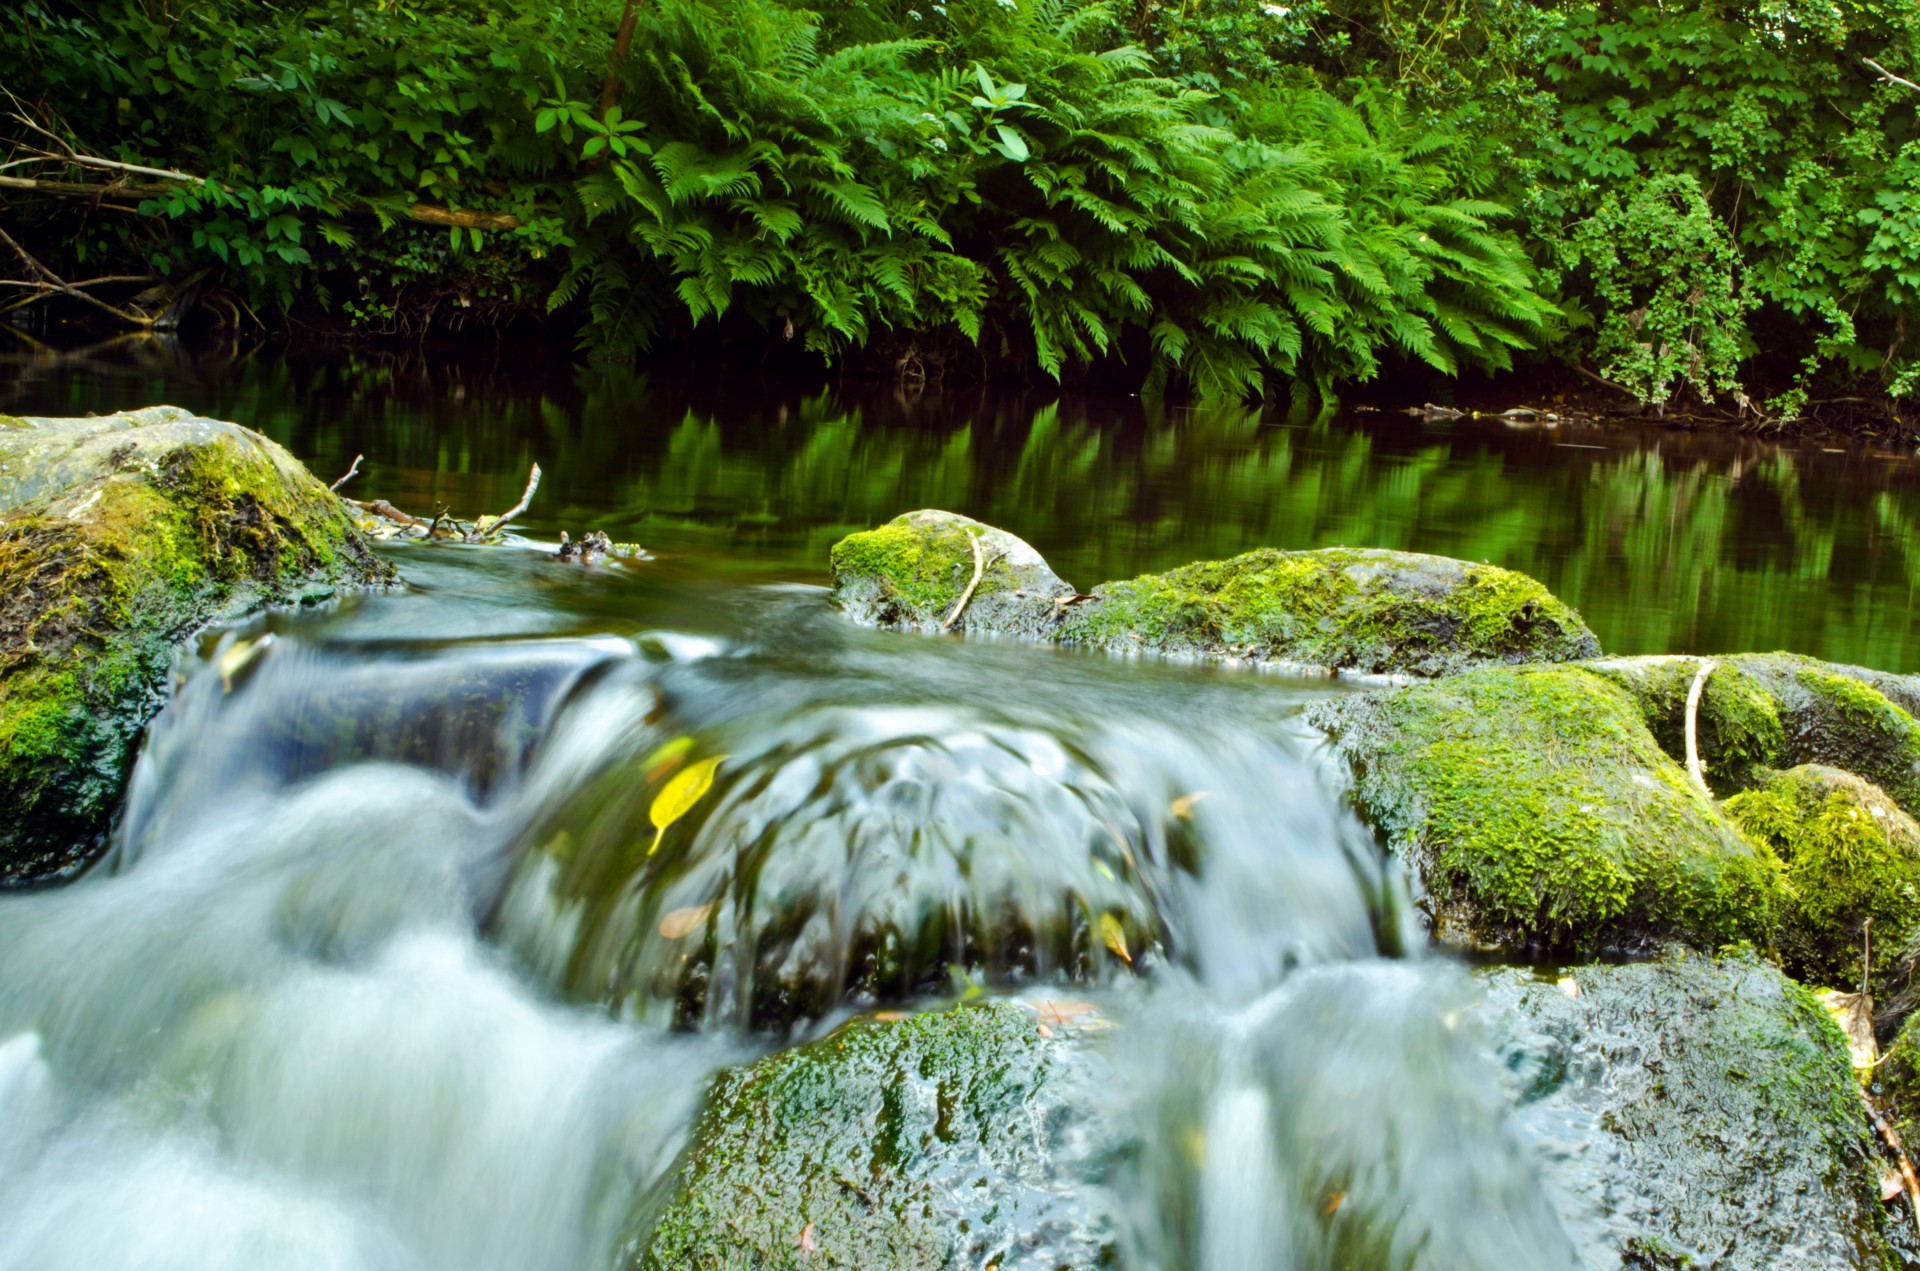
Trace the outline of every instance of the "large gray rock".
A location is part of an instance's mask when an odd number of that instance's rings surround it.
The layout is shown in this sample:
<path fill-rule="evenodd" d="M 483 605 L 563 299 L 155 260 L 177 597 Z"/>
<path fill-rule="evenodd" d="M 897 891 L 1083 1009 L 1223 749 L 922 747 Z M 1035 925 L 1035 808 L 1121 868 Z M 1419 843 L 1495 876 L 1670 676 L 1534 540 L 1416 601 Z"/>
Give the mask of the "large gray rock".
<path fill-rule="evenodd" d="M 1010 533 L 957 514 L 931 509 L 904 514 L 882 527 L 848 536 L 830 550 L 835 602 L 857 623 L 930 633 L 939 632 L 965 595 L 968 601 L 951 628 L 972 634 L 1003 634 L 1035 639 L 1046 637 L 1057 624 L 1061 610 L 1054 600 L 1073 595 L 1073 588 L 1056 576 L 1036 549 Z M 981 567 L 979 583 L 968 597 L 978 562 Z"/>
<path fill-rule="evenodd" d="M 376 558 L 340 502 L 284 449 L 249 429 L 162 407 L 93 419 L 0 419 L 0 810 L 0 885 L 57 875 L 82 866 L 104 842 L 140 732 L 164 699 L 164 680 L 178 639 L 211 620 L 233 617 L 264 604 L 325 598 L 339 587 L 385 583 L 392 570 Z"/>
<path fill-rule="evenodd" d="M 1517 1122 L 1540 1153 L 1557 1210 L 1597 1271 L 1619 1268 L 1791 1268 L 1795 1271 L 1857 1271 L 1890 1265 L 1887 1218 L 1878 1199 L 1879 1167 L 1843 1037 L 1810 993 L 1751 955 L 1715 959 L 1677 954 L 1650 964 L 1577 967 L 1556 976 L 1513 967 L 1486 973 L 1483 981 L 1509 1035 L 1502 1052 L 1525 1101 Z"/>
<path fill-rule="evenodd" d="M 932 1270 L 996 1265 L 1075 1271 L 1109 1265 L 1109 1224 L 1086 1188 L 1061 1166 L 1062 1137 L 1068 1127 L 1068 1052 L 1062 1040 L 1041 1037 L 1034 1015 L 1021 1007 L 995 1004 L 905 1018 L 858 1020 L 823 1040 L 722 1075 L 694 1137 L 681 1192 L 629 1255 L 639 1271 L 688 1271 L 719 1267 L 806 1271 L 821 1267 Z"/>

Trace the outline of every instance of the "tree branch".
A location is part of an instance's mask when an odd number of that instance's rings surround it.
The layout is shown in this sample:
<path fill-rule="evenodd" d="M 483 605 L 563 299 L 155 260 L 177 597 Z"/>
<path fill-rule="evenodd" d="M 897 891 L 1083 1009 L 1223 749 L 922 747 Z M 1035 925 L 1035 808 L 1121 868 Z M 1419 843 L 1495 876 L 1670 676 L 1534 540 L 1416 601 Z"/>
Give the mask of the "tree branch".
<path fill-rule="evenodd" d="M 152 318 L 113 306 L 60 279 L 23 248 L 4 231 L 0 229 L 0 241 L 25 263 L 30 272 L 38 275 L 46 292 L 65 294 L 110 314 L 122 323 L 144 329 L 151 329 L 154 323 Z"/>
<path fill-rule="evenodd" d="M 637 0 L 626 0 L 621 20 L 618 27 L 600 97 L 600 116 L 603 122 L 619 100 L 619 74 L 623 63 L 628 55 L 637 21 Z"/>
<path fill-rule="evenodd" d="M 1905 87 L 1916 92 L 1920 92 L 1920 85 L 1914 82 L 1893 74 L 1872 58 L 1862 58 L 1863 63 L 1878 73 L 1884 81 Z"/>

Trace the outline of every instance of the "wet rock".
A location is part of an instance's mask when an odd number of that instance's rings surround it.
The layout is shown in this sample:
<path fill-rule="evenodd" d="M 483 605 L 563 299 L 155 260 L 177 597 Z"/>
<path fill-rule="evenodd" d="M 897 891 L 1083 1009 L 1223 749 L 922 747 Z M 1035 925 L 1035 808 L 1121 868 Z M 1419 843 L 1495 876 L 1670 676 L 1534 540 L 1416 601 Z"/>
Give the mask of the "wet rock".
<path fill-rule="evenodd" d="M 1706 681 L 1698 719 L 1699 745 L 1708 781 L 1722 797 L 1761 781 L 1766 770 L 1812 763 L 1846 770 L 1879 786 L 1911 814 L 1920 815 L 1920 727 L 1911 711 L 1920 702 L 1910 678 L 1783 653 L 1722 655 Z M 1587 666 L 1632 693 L 1665 751 L 1684 757 L 1685 702 L 1701 660 L 1693 656 L 1600 659 Z"/>
<path fill-rule="evenodd" d="M 1839 769 L 1810 764 L 1766 775 L 1759 786 L 1729 798 L 1725 810 L 1755 840 L 1767 844 L 1786 869 L 1778 948 L 1788 968 L 1799 978 L 1813 983 L 1856 987 L 1862 980 L 1863 936 L 1868 921 L 1882 949 L 1898 949 L 1907 944 L 1920 920 L 1920 826 L 1877 786 Z"/>
<path fill-rule="evenodd" d="M 956 627 L 972 632 L 997 632 L 1127 652 L 1156 652 L 1192 658 L 1245 660 L 1370 674 L 1435 677 L 1489 664 L 1564 661 L 1598 656 L 1601 646 L 1579 616 L 1533 579 L 1506 569 L 1416 553 L 1335 548 L 1307 551 L 1256 550 L 1226 561 L 1198 563 L 1160 574 L 1103 584 L 1086 596 L 1077 595 L 1028 543 L 953 513 L 923 510 L 842 540 L 830 552 L 835 599 L 855 622 L 934 633 L 953 610 L 973 576 L 972 538 L 977 536 L 990 563 Z"/>
<path fill-rule="evenodd" d="M 907 513 L 876 529 L 853 534 L 834 545 L 829 555 L 834 599 L 853 620 L 864 625 L 937 633 L 967 591 L 974 577 L 976 541 L 985 567 L 953 629 L 975 634 L 994 633 L 1033 639 L 1044 638 L 1057 626 L 1061 609 L 1054 600 L 1075 594 L 1073 588 L 1055 575 L 1039 552 L 1014 535 L 952 512 L 925 510 Z"/>
<path fill-rule="evenodd" d="M 1353 802 L 1409 869 L 1437 939 L 1514 950 L 1584 948 L 1674 935 L 1706 948 L 1736 938 L 1770 941 L 1780 898 L 1777 864 L 1697 789 L 1649 731 L 1635 700 L 1615 684 L 1580 667 L 1485 668 L 1439 681 L 1333 700 L 1313 709 L 1309 718 L 1330 736 L 1333 756 L 1351 777 Z"/>
<path fill-rule="evenodd" d="M 1836 1271 L 1889 1266 L 1888 1219 L 1878 1199 L 1879 1169 L 1843 1037 L 1810 993 L 1752 955 L 1714 959 L 1678 953 L 1651 964 L 1578 967 L 1556 977 L 1508 968 L 1483 975 L 1492 1004 L 1508 1021 L 1504 1055 L 1524 1102 L 1517 1121 L 1546 1164 L 1546 1179 L 1563 1220 L 1594 1268 L 1793 1268 L 1797 1271 Z"/>
<path fill-rule="evenodd" d="M 1597 656 L 1601 646 L 1578 614 L 1525 574 L 1418 553 L 1331 548 L 1312 551 L 1256 550 L 1223 562 L 1207 562 L 1094 588 L 1096 600 L 1074 607 L 1057 635 L 1060 640 L 1120 651 L 1144 649 L 1207 658 L 1241 658 L 1373 674 L 1437 676 L 1492 663 L 1553 662 Z"/>
<path fill-rule="evenodd" d="M 678 1271 L 721 1266 L 763 1268 L 1044 1268 L 1065 1271 L 1107 1265 L 1108 1223 L 1062 1163 L 1071 1124 L 1069 1055 L 1063 1041 L 1040 1036 L 1034 1015 L 1020 1007 L 996 1004 L 895 1020 L 859 1019 L 823 1040 L 724 1074 L 715 1084 L 684 1170 L 684 1186 L 631 1258 L 638 1271 Z"/>
<path fill-rule="evenodd" d="M 341 586 L 381 583 L 391 578 L 334 497 L 284 449 L 247 429 L 163 407 L 97 418 L 23 420 L 0 429 L 0 807 L 0 884 L 54 876 L 83 865 L 103 841 L 141 730 L 164 699 L 164 683 L 176 640 L 209 621 L 232 617 L 267 603 L 321 600 Z"/>

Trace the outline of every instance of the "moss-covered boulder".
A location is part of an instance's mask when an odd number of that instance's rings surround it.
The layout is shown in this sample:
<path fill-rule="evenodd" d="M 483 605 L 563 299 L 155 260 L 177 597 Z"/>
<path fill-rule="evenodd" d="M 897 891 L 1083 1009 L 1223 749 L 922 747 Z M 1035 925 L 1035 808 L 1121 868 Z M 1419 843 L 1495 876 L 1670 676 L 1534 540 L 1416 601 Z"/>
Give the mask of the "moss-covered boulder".
<path fill-rule="evenodd" d="M 1061 609 L 1054 601 L 1073 595 L 1073 589 L 1054 573 L 1037 550 L 1008 532 L 947 511 L 923 510 L 905 514 L 882 526 L 845 537 L 829 551 L 834 600 L 854 621 L 866 625 L 934 633 L 940 631 L 965 595 L 968 601 L 951 628 L 973 634 L 1005 634 L 1031 639 L 1045 638 L 1057 625 Z M 972 585 L 977 562 L 982 567 L 979 583 Z"/>
<path fill-rule="evenodd" d="M 1074 607 L 1057 635 L 1063 641 L 1122 651 L 1144 649 L 1209 658 L 1238 658 L 1373 674 L 1444 675 L 1491 663 L 1554 662 L 1597 656 L 1600 645 L 1578 615 L 1530 577 L 1497 567 L 1414 553 L 1332 548 L 1310 551 L 1255 550 L 1226 561 L 1201 563 L 1094 588 L 1096 600 Z"/>
<path fill-rule="evenodd" d="M 1409 868 L 1437 938 L 1461 944 L 1519 949 L 1588 948 L 1675 935 L 1708 948 L 1734 938 L 1770 939 L 1780 890 L 1778 866 L 1697 789 L 1651 734 L 1635 701 L 1616 684 L 1579 667 L 1485 668 L 1443 680 L 1328 701 L 1310 714 L 1351 776 L 1354 803 Z"/>
<path fill-rule="evenodd" d="M 1762 781 L 1767 770 L 1813 763 L 1846 770 L 1879 786 L 1911 814 L 1920 815 L 1920 726 L 1909 708 L 1918 704 L 1910 678 L 1783 653 L 1718 656 L 1705 684 L 1697 721 L 1698 742 L 1707 781 L 1724 797 Z M 1586 665 L 1632 694 L 1665 751 L 1684 757 L 1685 703 L 1702 658 L 1684 656 L 1602 659 Z"/>
<path fill-rule="evenodd" d="M 948 512 L 918 511 L 840 541 L 829 552 L 836 601 L 855 622 L 931 633 L 940 630 L 972 583 L 977 541 L 987 568 L 954 627 L 1090 646 L 1120 652 L 1154 652 L 1194 658 L 1251 661 L 1370 674 L 1436 676 L 1487 664 L 1565 661 L 1598 656 L 1600 644 L 1578 615 L 1533 579 L 1506 569 L 1416 553 L 1335 548 L 1307 551 L 1256 550 L 1226 561 L 1202 563 L 1096 587 L 1089 597 L 1077 596 L 1029 544 L 1002 531 Z"/>
<path fill-rule="evenodd" d="M 1804 980 L 1819 984 L 1857 985 L 1862 978 L 1863 937 L 1868 920 L 1884 951 L 1903 948 L 1920 920 L 1920 825 L 1877 787 L 1852 774 L 1822 765 L 1803 765 L 1786 772 L 1768 774 L 1759 787 L 1734 795 L 1724 807 L 1752 838 L 1768 845 L 1786 869 L 1786 884 L 1778 946 L 1790 970 Z"/>
<path fill-rule="evenodd" d="M 140 731 L 161 703 L 175 642 L 202 624 L 268 603 L 323 598 L 343 584 L 365 585 L 390 578 L 335 497 L 282 448 L 250 430 L 169 407 L 96 418 L 28 420 L 0 431 L 0 810 L 0 884 L 57 875 L 83 864 L 103 841 Z"/>
<path fill-rule="evenodd" d="M 1811 993 L 1750 954 L 1715 959 L 1678 953 L 1648 964 L 1579 967 L 1547 976 L 1509 967 L 1482 976 L 1492 1002 L 1508 1021 L 1504 1054 L 1523 1101 L 1516 1127 L 1536 1146 L 1565 1224 L 1596 1268 L 1793 1268 L 1797 1271 L 1841 1271 L 1897 1265 L 1888 1249 L 1888 1219 L 1878 1200 L 1880 1171 L 1843 1037 Z"/>
<path fill-rule="evenodd" d="M 1108 1222 L 1062 1161 L 1069 1116 L 1070 1058 L 1063 1039 L 1042 1037 L 1035 1016 L 1021 1007 L 995 1004 L 892 1020 L 860 1019 L 821 1041 L 722 1074 L 695 1133 L 681 1191 L 648 1235 L 636 1239 L 632 1265 L 647 1271 L 849 1268 L 974 1269 L 999 1264 L 1072 1270 L 1107 1265 Z"/>

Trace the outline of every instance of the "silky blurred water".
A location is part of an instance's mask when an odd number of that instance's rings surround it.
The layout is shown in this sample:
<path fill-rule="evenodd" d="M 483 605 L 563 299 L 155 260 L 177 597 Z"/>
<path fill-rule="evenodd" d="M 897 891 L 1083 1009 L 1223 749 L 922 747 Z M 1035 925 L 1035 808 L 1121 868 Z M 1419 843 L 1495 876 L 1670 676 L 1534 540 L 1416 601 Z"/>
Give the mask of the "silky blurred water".
<path fill-rule="evenodd" d="M 1898 669 L 1920 644 L 1903 600 L 1908 547 L 1896 502 L 1911 474 L 1862 453 L 1836 482 L 1821 458 L 1661 439 L 1588 455 L 1539 436 L 1232 416 L 1145 420 L 1129 405 L 852 405 L 828 395 L 710 409 L 631 382 L 484 393 L 438 373 L 343 376 L 326 366 L 100 363 L 32 367 L 0 409 L 110 409 L 166 399 L 260 425 L 325 473 L 364 451 L 363 489 L 421 509 L 504 507 L 533 458 L 549 469 L 526 532 L 598 527 L 653 548 L 654 560 L 568 568 L 537 547 L 393 546 L 404 588 L 206 634 L 182 661 L 180 687 L 149 733 L 109 857 L 72 886 L 0 896 L 0 1269 L 608 1269 L 623 1265 L 666 1199 L 711 1074 L 875 1008 L 936 1007 L 967 996 L 1073 996 L 1110 1026 L 1083 1039 L 1101 1082 L 1082 1095 L 1085 1189 L 1113 1220 L 1117 1264 L 1140 1271 L 1463 1271 L 1620 1265 L 1564 1174 L 1515 1123 L 1516 1096 L 1470 974 L 1422 951 L 1401 879 L 1327 783 L 1298 714 L 1334 684 L 999 643 L 863 632 L 840 619 L 818 582 L 826 543 L 916 505 L 949 505 L 1023 530 L 1078 582 L 1271 544 L 1341 541 L 1457 552 L 1535 571 L 1583 605 L 1612 647 L 1791 646 Z M 706 759 L 713 787 L 663 829 L 654 808 L 665 782 Z M 1797 518 L 1760 536 L 1742 511 L 1756 483 Z"/>

